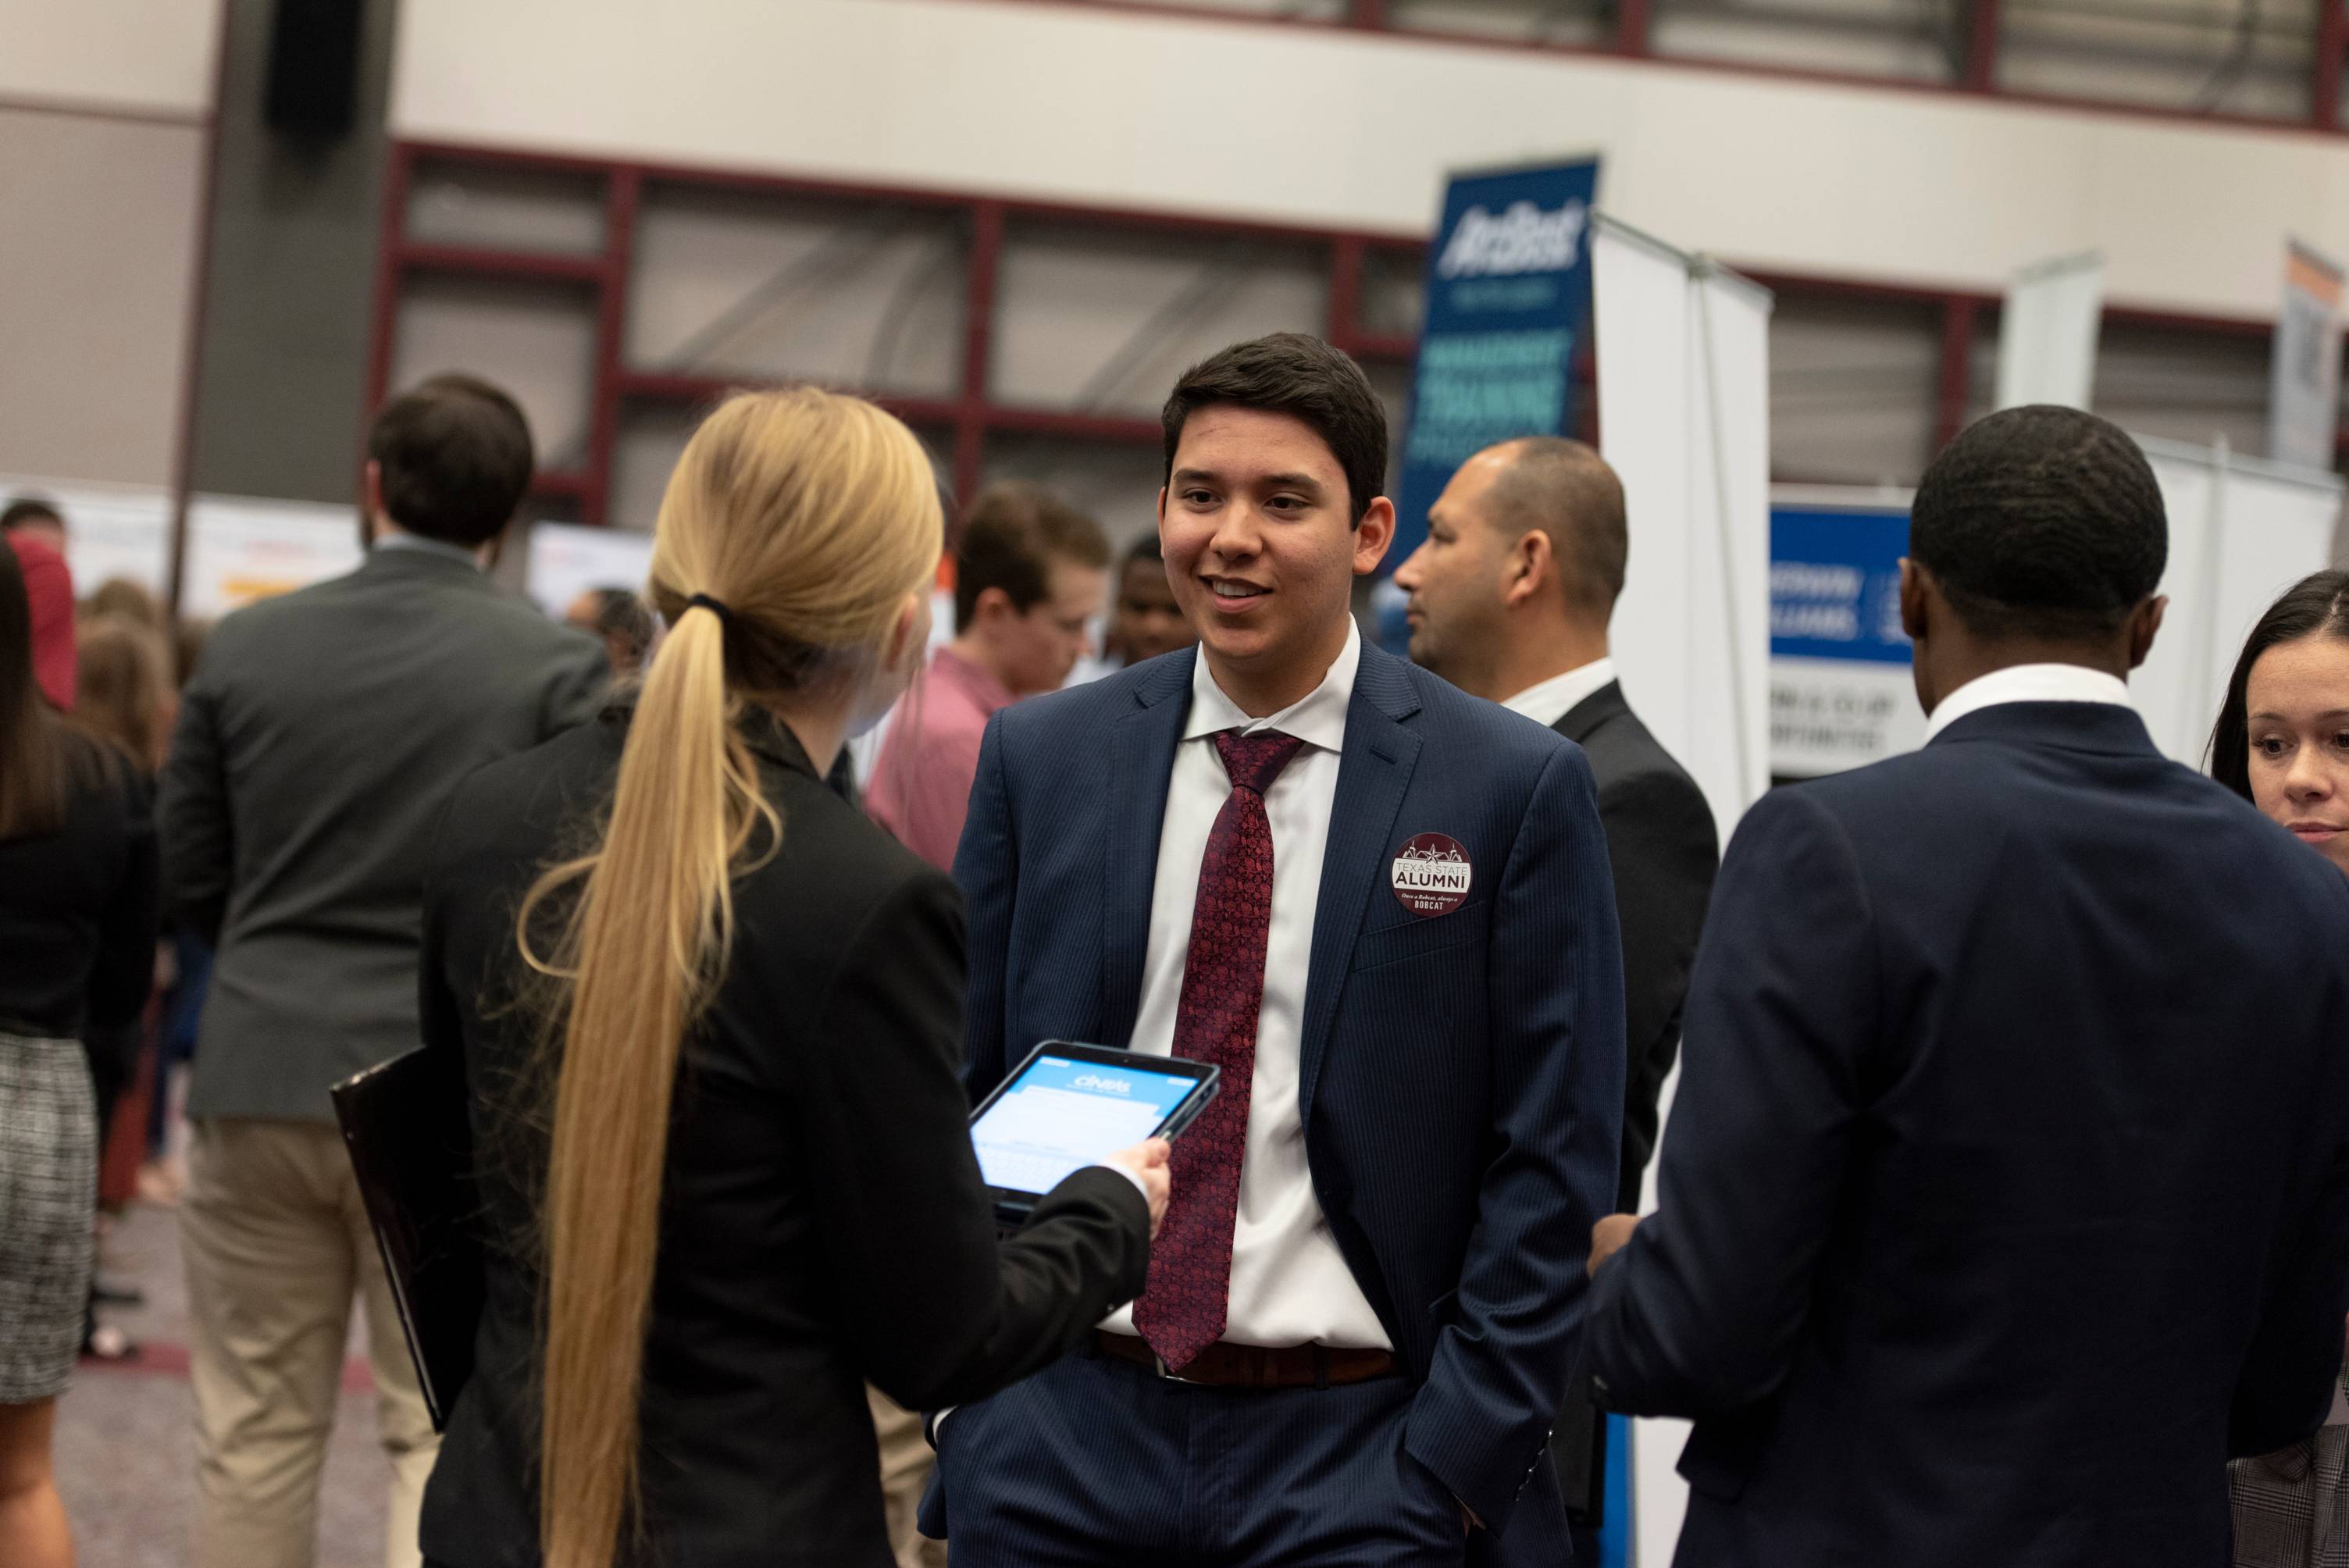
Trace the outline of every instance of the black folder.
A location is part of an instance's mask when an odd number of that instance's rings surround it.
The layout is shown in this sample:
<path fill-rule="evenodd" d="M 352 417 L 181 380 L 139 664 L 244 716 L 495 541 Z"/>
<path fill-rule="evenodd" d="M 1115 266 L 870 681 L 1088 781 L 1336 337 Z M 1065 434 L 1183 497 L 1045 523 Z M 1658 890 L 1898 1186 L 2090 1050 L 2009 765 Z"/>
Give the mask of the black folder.
<path fill-rule="evenodd" d="M 475 1336 L 484 1302 L 483 1264 L 478 1224 L 481 1206 L 476 1185 L 461 1056 L 419 1048 L 334 1086 L 332 1098 L 435 1430 L 440 1431 L 473 1366 Z"/>

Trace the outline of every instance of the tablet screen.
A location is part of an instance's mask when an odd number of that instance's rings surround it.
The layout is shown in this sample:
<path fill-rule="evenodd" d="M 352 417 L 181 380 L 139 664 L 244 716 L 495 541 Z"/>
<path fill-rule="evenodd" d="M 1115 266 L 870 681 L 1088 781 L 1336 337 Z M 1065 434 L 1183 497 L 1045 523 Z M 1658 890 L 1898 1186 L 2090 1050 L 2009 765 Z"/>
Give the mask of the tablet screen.
<path fill-rule="evenodd" d="M 984 1179 L 991 1187 L 1040 1194 L 1049 1191 L 1071 1171 L 1147 1138 L 1200 1084 L 1196 1076 L 1056 1056 L 1047 1051 L 1006 1088 L 972 1126 L 972 1137 Z"/>

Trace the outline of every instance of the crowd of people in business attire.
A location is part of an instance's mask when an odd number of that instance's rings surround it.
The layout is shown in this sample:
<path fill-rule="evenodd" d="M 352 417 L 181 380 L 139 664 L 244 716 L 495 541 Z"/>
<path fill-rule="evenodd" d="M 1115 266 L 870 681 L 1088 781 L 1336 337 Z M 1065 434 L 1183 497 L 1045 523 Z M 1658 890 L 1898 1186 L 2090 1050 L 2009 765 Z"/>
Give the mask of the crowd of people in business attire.
<path fill-rule="evenodd" d="M 1410 660 L 1364 641 L 1350 605 L 1394 541 L 1384 409 L 1346 355 L 1287 333 L 1235 346 L 1186 371 L 1167 399 L 1157 531 L 1124 553 L 1047 488 L 992 487 L 953 536 L 920 443 L 871 403 L 805 388 L 730 397 L 693 436 L 662 500 L 646 595 L 585 594 L 560 624 L 495 590 L 485 573 L 533 468 L 527 424 L 498 388 L 448 376 L 394 399 L 368 438 L 365 565 L 221 623 L 165 724 L 107 636 L 58 662 L 56 552 L 13 530 L 0 573 L 0 1562 L 57 1568 L 71 1557 L 47 1438 L 88 1317 L 101 1047 L 149 1007 L 162 920 L 214 956 L 187 1107 L 194 1128 L 183 1206 L 202 1568 L 307 1564 L 349 1312 L 363 1298 L 392 1498 L 390 1568 L 779 1564 L 1561 1564 L 1597 1549 L 1609 1412 L 1691 1417 L 1688 1564 L 2325 1564 L 2349 1550 L 2349 573 L 2309 578 L 2259 622 L 2230 681 L 2205 777 L 2160 757 L 2125 685 L 2160 631 L 2168 529 L 2145 459 L 2113 426 L 2063 408 L 2008 410 L 1960 435 L 1919 489 L 1900 596 L 1930 738 L 1918 754 L 1766 796 L 1720 854 L 1713 806 L 1625 701 L 1606 634 L 1629 561 L 1624 491 L 1594 450 L 1554 437 L 1506 441 L 1462 465 L 1393 580 L 1409 595 Z M 326 1099 L 334 1081 L 419 1046 L 465 1090 L 487 1290 L 471 1376 L 434 1432 Z M 967 1109 L 1048 1038 L 1211 1061 L 1224 1090 L 1186 1132 L 1077 1171 L 1001 1237 L 966 1130 Z M 954 560 L 952 634 L 930 634 L 940 553 Z M 1671 1134 L 1656 1161 L 1661 1086 L 1679 1062 Z"/>

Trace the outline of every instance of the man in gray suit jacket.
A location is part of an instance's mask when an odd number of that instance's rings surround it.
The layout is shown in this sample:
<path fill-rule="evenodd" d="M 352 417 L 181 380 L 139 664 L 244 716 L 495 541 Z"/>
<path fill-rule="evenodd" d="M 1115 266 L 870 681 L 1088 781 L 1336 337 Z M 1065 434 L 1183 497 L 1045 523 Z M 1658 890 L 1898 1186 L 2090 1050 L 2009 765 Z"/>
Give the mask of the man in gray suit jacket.
<path fill-rule="evenodd" d="M 1658 1141 L 1660 1090 L 1677 1057 L 1682 1006 L 1719 856 L 1714 818 L 1700 789 L 1627 706 L 1609 652 L 1608 625 L 1624 579 L 1629 540 L 1620 481 L 1597 452 L 1582 443 L 1546 436 L 1506 442 L 1472 457 L 1431 510 L 1428 540 L 1395 573 L 1395 583 L 1411 594 L 1412 658 L 1468 691 L 1512 708 L 1583 747 L 1594 775 L 1613 874 L 1626 976 L 1627 1068 L 1618 1208 L 1636 1212 L 1645 1167 Z M 1577 1557 L 1595 1552 L 1605 1456 L 1603 1418 L 1576 1392 L 1553 1433 L 1551 1449 L 1575 1529 Z"/>
<path fill-rule="evenodd" d="M 238 612 L 216 628 L 187 692 L 159 802 L 169 901 L 180 919 L 219 948 L 188 1107 L 196 1132 L 181 1226 L 190 1298 L 199 1472 L 196 1568 L 306 1568 L 314 1556 L 318 1476 L 333 1417 L 352 1299 L 364 1294 L 383 1443 L 394 1470 L 387 1563 L 414 1565 L 417 1508 L 437 1448 L 332 1112 L 331 1084 L 417 1046 L 420 872 L 438 816 L 457 782 L 486 763 L 527 748 L 593 717 L 609 676 L 602 648 L 493 587 L 484 571 L 533 472 L 531 434 L 512 399 L 487 384 L 452 375 L 429 381 L 391 403 L 373 424 L 366 471 L 368 557 L 356 573 Z"/>

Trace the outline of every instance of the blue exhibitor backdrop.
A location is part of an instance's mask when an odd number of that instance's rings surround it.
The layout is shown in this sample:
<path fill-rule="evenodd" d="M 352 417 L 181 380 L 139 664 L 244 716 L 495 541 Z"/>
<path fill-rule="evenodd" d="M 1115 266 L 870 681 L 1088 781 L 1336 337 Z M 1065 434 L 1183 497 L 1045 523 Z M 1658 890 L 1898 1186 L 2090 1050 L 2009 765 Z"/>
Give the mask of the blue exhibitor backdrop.
<path fill-rule="evenodd" d="M 1425 539 L 1427 512 L 1461 463 L 1485 446 L 1517 436 L 1565 433 L 1572 426 L 1572 367 L 1589 314 L 1590 277 L 1588 230 L 1599 165 L 1594 158 L 1568 163 L 1456 177 L 1449 186 L 1437 234 L 1428 252 L 1423 327 L 1414 376 L 1397 503 L 1399 532 L 1384 565 L 1391 572 Z"/>
<path fill-rule="evenodd" d="M 1771 513 L 1771 649 L 1773 656 L 1861 660 L 1907 665 L 1911 659 L 1909 641 L 1901 628 L 1899 606 L 1899 563 L 1907 547 L 1908 518 L 1904 509 L 1820 508 L 1776 504 Z"/>

